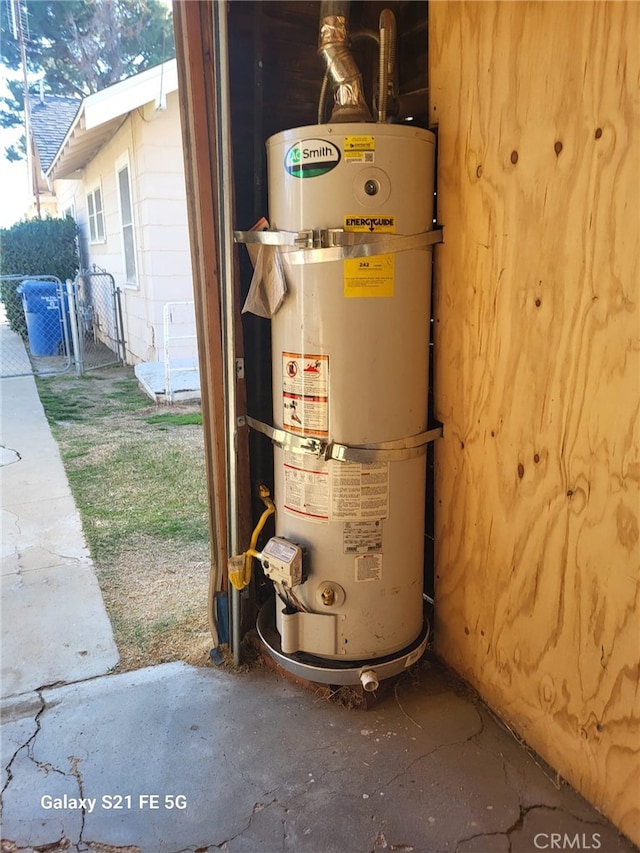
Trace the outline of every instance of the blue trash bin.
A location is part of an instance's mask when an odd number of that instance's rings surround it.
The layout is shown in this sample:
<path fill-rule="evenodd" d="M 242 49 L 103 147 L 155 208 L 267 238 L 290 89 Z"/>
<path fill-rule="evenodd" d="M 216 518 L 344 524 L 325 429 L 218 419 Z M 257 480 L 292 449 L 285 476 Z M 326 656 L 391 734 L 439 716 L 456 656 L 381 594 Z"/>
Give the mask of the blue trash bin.
<path fill-rule="evenodd" d="M 26 321 L 30 353 L 34 356 L 48 356 L 57 355 L 64 339 L 62 307 L 58 283 L 53 281 L 25 280 L 16 290 L 21 295 Z"/>

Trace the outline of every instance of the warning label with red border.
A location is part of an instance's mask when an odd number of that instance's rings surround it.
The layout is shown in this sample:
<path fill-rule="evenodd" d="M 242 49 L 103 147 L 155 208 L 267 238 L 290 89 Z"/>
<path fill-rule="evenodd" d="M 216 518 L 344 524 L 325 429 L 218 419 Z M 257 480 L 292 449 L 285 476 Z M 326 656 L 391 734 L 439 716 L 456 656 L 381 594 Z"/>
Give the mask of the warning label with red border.
<path fill-rule="evenodd" d="M 282 352 L 283 426 L 289 431 L 322 438 L 328 437 L 329 421 L 329 355 L 322 355 Z"/>

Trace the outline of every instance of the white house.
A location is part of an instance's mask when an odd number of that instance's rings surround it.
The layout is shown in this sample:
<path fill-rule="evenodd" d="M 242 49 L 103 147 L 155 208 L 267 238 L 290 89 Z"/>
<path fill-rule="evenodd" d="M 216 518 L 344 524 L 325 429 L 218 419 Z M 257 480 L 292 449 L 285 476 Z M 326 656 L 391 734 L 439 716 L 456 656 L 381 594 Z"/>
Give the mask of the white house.
<path fill-rule="evenodd" d="M 63 214 L 70 211 L 79 226 L 82 267 L 89 268 L 94 265 L 111 273 L 121 291 L 127 359 L 130 364 L 163 362 L 163 309 L 168 302 L 192 302 L 193 295 L 176 65 L 173 59 L 85 98 L 45 172 Z M 191 306 L 176 306 L 170 313 L 174 323 L 170 334 L 177 339 L 171 349 L 171 358 L 196 364 L 195 323 Z"/>

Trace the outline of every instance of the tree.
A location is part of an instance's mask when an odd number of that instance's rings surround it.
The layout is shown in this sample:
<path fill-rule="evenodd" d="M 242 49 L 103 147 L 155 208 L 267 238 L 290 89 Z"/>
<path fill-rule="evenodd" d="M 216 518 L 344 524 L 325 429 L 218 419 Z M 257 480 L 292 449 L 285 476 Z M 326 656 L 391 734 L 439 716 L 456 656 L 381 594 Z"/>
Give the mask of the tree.
<path fill-rule="evenodd" d="M 84 97 L 173 57 L 175 53 L 172 18 L 169 9 L 158 0 L 29 0 L 19 0 L 22 15 L 28 72 L 42 80 L 43 91 L 49 94 Z M 15 8 L 16 0 L 2 0 L 0 39 L 0 57 L 4 65 L 13 70 L 20 68 L 20 46 L 12 31 L 11 5 Z M 23 125 L 24 93 L 21 80 L 8 81 L 9 95 L 0 99 L 0 127 L 9 128 Z"/>

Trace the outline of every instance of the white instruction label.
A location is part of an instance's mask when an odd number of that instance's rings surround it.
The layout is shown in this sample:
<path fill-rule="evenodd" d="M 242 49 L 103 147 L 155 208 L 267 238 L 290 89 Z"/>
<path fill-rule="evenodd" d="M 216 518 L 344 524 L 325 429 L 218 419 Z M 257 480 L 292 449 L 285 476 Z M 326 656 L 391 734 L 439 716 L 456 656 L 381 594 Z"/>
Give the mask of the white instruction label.
<path fill-rule="evenodd" d="M 331 480 L 331 518 L 338 520 L 379 520 L 388 516 L 389 493 L 389 463 L 377 463 L 365 464 L 336 462 L 333 466 Z"/>
<path fill-rule="evenodd" d="M 389 463 L 360 464 L 321 460 L 309 454 L 297 454 L 289 451 L 283 454 L 285 495 L 284 507 L 286 511 L 310 521 L 323 522 L 334 521 L 361 522 L 345 528 L 343 541 L 345 553 L 370 553 L 382 551 L 382 519 L 388 517 L 389 491 Z"/>
<path fill-rule="evenodd" d="M 382 580 L 382 565 L 383 559 L 382 554 L 376 554 L 374 555 L 364 555 L 355 558 L 355 581 L 360 582 Z"/>
<path fill-rule="evenodd" d="M 309 521 L 324 523 L 329 522 L 330 488 L 328 466 L 326 462 L 309 455 L 284 452 L 284 463 L 285 499 L 284 505 L 285 511 Z"/>
<path fill-rule="evenodd" d="M 345 522 L 343 528 L 343 552 L 346 554 L 359 554 L 380 553 L 382 550 L 382 520 L 375 521 L 351 522 Z"/>
<path fill-rule="evenodd" d="M 297 353 L 282 352 L 283 424 L 284 428 L 292 432 L 324 438 L 328 436 L 329 418 L 328 397 L 329 379 L 328 381 L 329 361 L 328 355 L 309 355 Z"/>
<path fill-rule="evenodd" d="M 271 538 L 262 552 L 264 556 L 274 557 L 285 562 L 291 562 L 296 555 L 297 552 L 296 547 L 278 538 Z"/>

